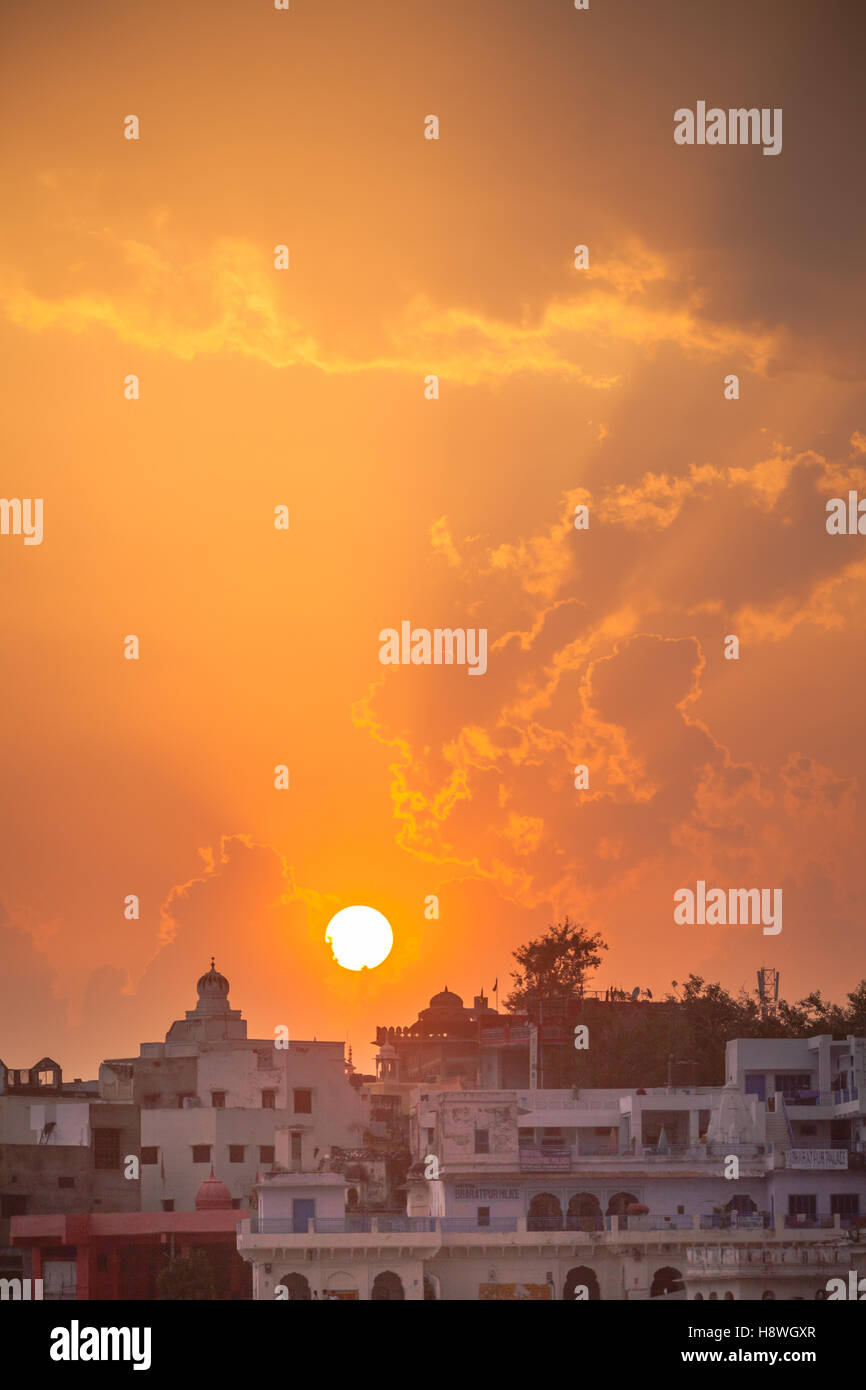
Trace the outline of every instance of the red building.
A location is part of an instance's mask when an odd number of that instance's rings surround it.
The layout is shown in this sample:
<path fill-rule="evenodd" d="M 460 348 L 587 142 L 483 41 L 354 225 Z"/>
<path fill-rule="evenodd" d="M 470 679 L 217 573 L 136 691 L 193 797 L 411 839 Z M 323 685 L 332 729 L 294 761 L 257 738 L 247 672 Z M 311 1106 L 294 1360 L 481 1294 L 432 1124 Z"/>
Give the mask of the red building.
<path fill-rule="evenodd" d="M 214 1273 L 217 1299 L 250 1299 L 252 1295 L 251 1267 L 238 1255 L 236 1244 L 237 1223 L 251 1215 L 247 1211 L 232 1209 L 230 1192 L 212 1173 L 199 1187 L 195 1212 L 145 1212 L 16 1216 L 11 1221 L 12 1246 L 30 1248 L 30 1279 L 43 1279 L 45 1299 L 108 1300 L 152 1300 L 158 1298 L 157 1279 L 170 1258 L 198 1249 L 205 1251 Z"/>

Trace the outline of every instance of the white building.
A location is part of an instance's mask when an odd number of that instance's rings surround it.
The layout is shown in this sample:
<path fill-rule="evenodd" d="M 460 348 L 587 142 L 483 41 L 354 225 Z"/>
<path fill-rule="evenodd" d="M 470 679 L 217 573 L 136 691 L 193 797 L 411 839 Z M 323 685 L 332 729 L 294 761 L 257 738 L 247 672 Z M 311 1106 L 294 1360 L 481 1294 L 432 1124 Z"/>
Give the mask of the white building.
<path fill-rule="evenodd" d="M 239 1250 L 253 1264 L 255 1297 L 274 1297 L 279 1283 L 305 1298 L 332 1288 L 342 1297 L 541 1298 L 815 1298 L 833 1277 L 845 1278 L 860 1258 L 849 1234 L 866 1212 L 866 1174 L 863 1161 L 864 1040 L 850 1038 L 842 1044 L 823 1037 L 806 1040 L 739 1040 L 728 1045 L 726 1086 L 624 1091 L 441 1091 L 418 1088 L 411 1118 L 414 1165 L 408 1185 L 406 1217 L 339 1217 L 335 1212 L 333 1184 L 321 1192 L 300 1186 L 266 1181 L 259 1189 L 258 1216 L 239 1231 Z M 800 1111 L 817 1112 L 814 1132 Z"/>
<path fill-rule="evenodd" d="M 162 1043 L 142 1043 L 139 1058 L 103 1062 L 99 1075 L 104 1099 L 128 1097 L 141 1106 L 141 1210 L 194 1210 L 195 1195 L 212 1166 L 238 1207 L 249 1205 L 257 1176 L 274 1165 L 277 1132 L 286 1131 L 285 1167 L 301 1171 L 324 1167 L 332 1144 L 348 1148 L 359 1143 L 364 1131 L 365 1101 L 349 1083 L 343 1043 L 249 1038 L 241 1013 L 228 1005 L 229 982 L 213 966 L 197 981 L 198 1006 L 172 1025 Z"/>

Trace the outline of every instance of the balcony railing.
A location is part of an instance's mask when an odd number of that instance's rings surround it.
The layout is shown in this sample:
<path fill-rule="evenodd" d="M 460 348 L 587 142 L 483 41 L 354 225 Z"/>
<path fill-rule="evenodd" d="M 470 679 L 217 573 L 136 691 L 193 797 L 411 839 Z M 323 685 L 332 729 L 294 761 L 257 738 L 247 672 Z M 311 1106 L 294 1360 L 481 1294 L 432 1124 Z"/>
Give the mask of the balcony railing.
<path fill-rule="evenodd" d="M 831 1215 L 788 1214 L 784 1218 L 784 1225 L 786 1229 L 833 1229 L 835 1225 L 835 1218 Z"/>
<path fill-rule="evenodd" d="M 765 1212 L 747 1213 L 725 1212 L 727 1213 L 700 1214 L 700 1229 L 707 1230 L 771 1229 L 772 1224 L 771 1215 Z"/>
<path fill-rule="evenodd" d="M 403 1233 L 427 1233 L 436 1231 L 436 1219 L 431 1217 L 413 1217 L 383 1214 L 375 1217 L 369 1216 L 316 1217 L 312 1221 L 313 1233 L 319 1235 L 344 1235 L 373 1233 L 375 1220 L 377 1232 L 382 1234 Z M 252 1217 L 249 1224 L 250 1235 L 308 1235 L 308 1223 L 306 1219 Z M 237 1232 L 241 1234 L 241 1222 Z"/>
<path fill-rule="evenodd" d="M 377 1226 L 380 1233 L 427 1233 L 436 1231 L 436 1218 L 425 1217 L 387 1216 L 383 1215 L 377 1218 Z"/>
<path fill-rule="evenodd" d="M 646 1163 L 656 1166 L 671 1162 L 697 1162 L 735 1155 L 741 1159 L 760 1159 L 767 1153 L 767 1146 L 759 1144 L 726 1143 L 722 1144 L 667 1144 L 661 1149 L 654 1145 L 635 1146 L 607 1145 L 601 1144 L 594 1151 L 582 1152 L 565 1144 L 534 1146 L 521 1144 L 518 1151 L 521 1170 L 551 1170 L 566 1171 L 572 1168 L 584 1168 L 596 1161 L 607 1161 L 613 1159 L 627 1159 L 635 1163 Z"/>
<path fill-rule="evenodd" d="M 839 1088 L 828 1091 L 817 1091 L 813 1090 L 790 1092 L 783 1092 L 785 1104 L 789 1107 L 796 1106 L 830 1106 L 844 1104 L 857 1101 L 859 1097 L 859 1089 L 855 1086 L 846 1088 Z"/>
<path fill-rule="evenodd" d="M 518 1227 L 517 1217 L 491 1217 L 487 1223 L 480 1224 L 476 1217 L 446 1217 L 440 1218 L 440 1227 L 443 1234 L 450 1233 L 483 1233 L 487 1231 L 498 1233 L 513 1233 L 517 1231 Z"/>
<path fill-rule="evenodd" d="M 572 1159 L 570 1149 L 566 1147 L 548 1147 L 536 1148 L 523 1145 L 519 1149 L 519 1163 L 522 1170 L 534 1170 L 538 1169 L 566 1171 L 570 1168 Z"/>

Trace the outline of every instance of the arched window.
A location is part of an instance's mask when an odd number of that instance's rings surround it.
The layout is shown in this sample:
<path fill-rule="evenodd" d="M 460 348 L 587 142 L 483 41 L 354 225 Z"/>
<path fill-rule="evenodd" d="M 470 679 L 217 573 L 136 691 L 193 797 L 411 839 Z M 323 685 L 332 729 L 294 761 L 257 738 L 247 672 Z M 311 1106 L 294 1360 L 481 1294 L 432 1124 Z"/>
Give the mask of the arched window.
<path fill-rule="evenodd" d="M 630 1205 L 638 1205 L 638 1199 L 632 1193 L 624 1192 L 618 1192 L 611 1197 L 608 1203 L 607 1212 L 609 1216 L 618 1215 L 620 1229 L 627 1229 L 628 1222 L 627 1209 Z"/>
<path fill-rule="evenodd" d="M 527 1218 L 527 1227 L 528 1231 L 549 1230 L 563 1230 L 563 1218 L 561 1206 L 559 1200 L 555 1195 L 548 1193 L 541 1193 L 534 1196 L 530 1203 Z"/>
<path fill-rule="evenodd" d="M 600 1205 L 598 1199 L 592 1194 L 584 1192 L 573 1195 L 569 1200 L 566 1218 L 566 1230 L 594 1231 L 603 1229 L 603 1219 Z"/>

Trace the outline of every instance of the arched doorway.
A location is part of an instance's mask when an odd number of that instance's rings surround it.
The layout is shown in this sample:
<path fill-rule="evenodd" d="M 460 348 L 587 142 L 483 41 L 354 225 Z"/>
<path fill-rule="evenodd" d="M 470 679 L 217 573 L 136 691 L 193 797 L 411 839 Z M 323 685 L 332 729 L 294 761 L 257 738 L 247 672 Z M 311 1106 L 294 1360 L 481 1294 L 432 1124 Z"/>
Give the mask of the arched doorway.
<path fill-rule="evenodd" d="M 586 1266 L 579 1266 L 569 1270 L 563 1287 L 563 1300 L 574 1301 L 577 1288 L 581 1286 L 587 1288 L 588 1301 L 600 1300 L 600 1286 L 594 1270 Z"/>
<path fill-rule="evenodd" d="M 279 1279 L 278 1284 L 287 1287 L 289 1301 L 311 1301 L 311 1289 L 306 1277 L 296 1272 L 292 1272 Z"/>
<path fill-rule="evenodd" d="M 549 1230 L 563 1230 L 563 1215 L 559 1200 L 555 1195 L 548 1193 L 541 1193 L 534 1196 L 530 1203 L 527 1218 L 527 1227 L 528 1231 Z"/>
<path fill-rule="evenodd" d="M 376 1275 L 371 1292 L 371 1300 L 405 1300 L 405 1294 L 402 1283 L 399 1277 L 391 1271 L 383 1271 Z"/>
<path fill-rule="evenodd" d="M 603 1219 L 600 1205 L 598 1199 L 592 1194 L 583 1192 L 573 1195 L 569 1200 L 566 1216 L 566 1230 L 594 1231 L 603 1229 Z"/>
<path fill-rule="evenodd" d="M 650 1298 L 660 1297 L 678 1294 L 684 1294 L 684 1284 L 683 1277 L 680 1271 L 672 1267 L 662 1267 L 655 1273 L 650 1290 Z"/>
<path fill-rule="evenodd" d="M 627 1229 L 628 1223 L 627 1210 L 628 1206 L 638 1204 L 638 1200 L 633 1194 L 626 1192 L 618 1192 L 609 1199 L 607 1210 L 607 1216 L 616 1215 L 619 1219 L 619 1226 L 621 1230 Z"/>
<path fill-rule="evenodd" d="M 352 1274 L 345 1271 L 339 1271 L 330 1275 L 322 1289 L 322 1300 L 357 1300 L 359 1296 L 356 1280 Z"/>

